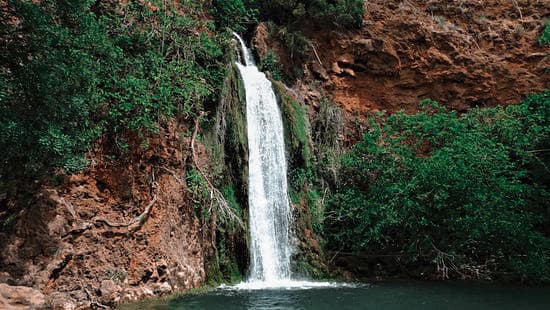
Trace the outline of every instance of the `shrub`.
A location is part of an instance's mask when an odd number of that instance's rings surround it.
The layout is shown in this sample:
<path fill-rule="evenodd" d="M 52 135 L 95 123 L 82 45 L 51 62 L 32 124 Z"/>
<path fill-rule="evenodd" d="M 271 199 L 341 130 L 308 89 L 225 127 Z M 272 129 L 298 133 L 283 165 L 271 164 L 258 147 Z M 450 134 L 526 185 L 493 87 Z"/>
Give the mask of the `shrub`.
<path fill-rule="evenodd" d="M 242 0 L 214 0 L 211 12 L 213 15 L 220 28 L 227 27 L 237 32 L 243 32 L 246 28 L 247 24 L 257 21 L 257 16 L 258 12 L 255 9 L 245 5 Z"/>
<path fill-rule="evenodd" d="M 260 67 L 261 71 L 268 72 L 270 72 L 273 79 L 279 82 L 282 78 L 282 74 L 280 68 L 279 59 L 277 55 L 271 50 L 270 49 L 262 59 L 261 58 Z"/>
<path fill-rule="evenodd" d="M 127 137 L 146 139 L 147 134 L 156 131 L 160 122 L 178 114 L 182 119 L 193 117 L 203 109 L 202 104 L 214 99 L 223 79 L 224 70 L 221 61 L 225 39 L 207 34 L 208 23 L 202 20 L 200 4 L 193 1 L 179 1 L 187 10 L 183 16 L 176 5 L 162 1 L 131 2 L 121 8 L 112 4 L 88 0 L 37 1 L 8 1 L 8 8 L 2 11 L 3 19 L 17 19 L 19 23 L 1 23 L 0 35 L 0 146 L 4 150 L 0 168 L 0 176 L 4 180 L 27 176 L 33 178 L 43 176 L 60 169 L 70 173 L 83 169 L 86 165 L 86 154 L 92 143 L 102 136 L 112 141 L 119 151 L 124 151 L 131 147 Z"/>
<path fill-rule="evenodd" d="M 25 1 L 11 1 L 11 8 L 20 20 L 20 24 L 3 25 L 0 34 L 2 45 L 0 59 L 3 84 L 3 94 L 0 98 L 0 145 L 3 150 L 3 157 L 0 163 L 0 175 L 4 178 L 41 171 L 45 167 L 61 167 L 71 172 L 82 168 L 86 163 L 84 155 L 90 143 L 100 135 L 101 131 L 100 123 L 95 114 L 105 98 L 99 87 L 100 81 L 105 80 L 108 75 L 106 68 L 112 64 L 110 60 L 117 57 L 120 52 L 109 40 L 102 26 L 94 14 L 89 11 L 90 1 L 43 1 L 40 5 Z"/>
<path fill-rule="evenodd" d="M 550 240 L 548 236 L 548 185 L 535 175 L 549 166 L 541 161 L 550 143 L 550 91 L 527 98 L 522 104 L 516 106 L 475 109 L 462 115 L 447 111 L 432 101 L 424 101 L 424 112 L 413 115 L 399 113 L 389 116 L 381 127 L 382 118 L 371 119 L 369 128 L 361 142 L 342 158 L 342 178 L 336 194 L 332 196 L 326 222 L 329 242 L 335 248 L 344 245 L 345 250 L 368 251 L 372 253 L 405 255 L 404 264 L 422 260 L 428 262 L 447 260 L 447 265 L 454 266 L 454 271 L 466 274 L 471 266 L 490 269 L 489 273 L 499 271 L 509 272 L 536 280 L 550 280 Z"/>
<path fill-rule="evenodd" d="M 540 35 L 539 40 L 538 40 L 540 45 L 543 46 L 550 44 L 550 19 L 545 19 L 544 22 L 544 27 L 542 32 Z"/>
<path fill-rule="evenodd" d="M 342 27 L 349 27 L 356 28 L 362 25 L 364 9 L 364 0 L 308 0 L 304 1 L 296 0 L 258 0 L 250 4 L 258 8 L 261 17 L 265 20 L 271 20 L 280 25 L 285 25 L 298 24 L 302 25 L 306 22 L 313 22 L 322 28 L 330 25 L 330 24 Z"/>
<path fill-rule="evenodd" d="M 303 59 L 310 50 L 311 46 L 310 40 L 300 31 L 290 29 L 286 27 L 277 27 L 276 35 L 286 47 L 291 58 L 300 60 Z"/>
<path fill-rule="evenodd" d="M 313 18 L 322 21 L 329 21 L 338 26 L 356 28 L 362 27 L 364 10 L 364 0 L 349 0 L 339 1 L 315 0 L 311 7 L 311 14 Z"/>

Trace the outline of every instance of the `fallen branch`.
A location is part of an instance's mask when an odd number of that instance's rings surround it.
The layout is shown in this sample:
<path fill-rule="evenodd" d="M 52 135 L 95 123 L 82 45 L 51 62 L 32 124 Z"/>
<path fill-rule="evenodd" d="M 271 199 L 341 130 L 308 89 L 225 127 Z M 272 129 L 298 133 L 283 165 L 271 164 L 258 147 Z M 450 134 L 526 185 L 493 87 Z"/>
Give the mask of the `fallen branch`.
<path fill-rule="evenodd" d="M 101 222 L 105 224 L 110 227 L 117 228 L 129 228 L 129 232 L 134 232 L 140 229 L 147 220 L 152 209 L 157 200 L 157 194 L 155 193 L 151 201 L 145 208 L 144 212 L 138 216 L 126 223 L 117 223 L 111 222 L 105 218 L 101 217 L 95 217 L 95 223 Z M 158 185 L 155 181 L 155 177 L 154 170 L 152 170 L 151 182 L 151 186 L 152 190 L 156 192 Z"/>
<path fill-rule="evenodd" d="M 185 185 L 185 181 L 177 175 L 175 171 L 172 170 L 165 167 L 160 168 L 171 174 L 181 185 Z"/>
<path fill-rule="evenodd" d="M 523 20 L 523 16 L 522 13 L 521 8 L 520 8 L 518 3 L 517 0 L 512 0 L 513 3 L 515 7 L 519 13 L 520 20 Z"/>
<path fill-rule="evenodd" d="M 321 66 L 323 65 L 318 54 L 314 45 L 315 44 L 310 43 L 310 47 L 311 46 L 313 50 L 317 60 Z"/>
<path fill-rule="evenodd" d="M 101 222 L 105 224 L 110 227 L 117 228 L 128 228 L 132 232 L 136 231 L 141 228 L 141 227 L 145 222 L 149 216 L 152 209 L 157 200 L 157 195 L 155 194 L 152 200 L 146 207 L 143 213 L 126 223 L 120 223 L 112 222 L 102 217 L 96 217 L 95 220 L 96 223 Z"/>
<path fill-rule="evenodd" d="M 444 252 L 438 249 L 432 241 L 432 246 L 436 253 L 436 257 L 435 259 L 437 272 L 440 274 L 442 279 L 449 279 L 449 270 L 453 270 L 464 278 L 467 276 L 462 272 L 461 272 L 460 268 L 456 266 L 455 261 L 455 257 L 452 255 Z M 449 266 L 446 266 L 448 262 Z"/>
<path fill-rule="evenodd" d="M 98 309 L 96 308 L 104 309 L 108 309 L 109 307 L 94 300 L 94 296 L 89 292 L 88 288 L 84 288 L 84 290 L 90 302 L 89 307 L 92 309 Z"/>
<path fill-rule="evenodd" d="M 191 145 L 192 157 L 194 165 L 199 173 L 204 179 L 207 183 L 210 189 L 210 197 L 211 203 L 215 203 L 217 206 L 216 211 L 217 209 L 220 219 L 230 221 L 237 223 L 240 227 L 244 229 L 244 224 L 242 220 L 231 208 L 221 192 L 216 188 L 204 172 L 198 163 L 198 159 L 195 148 L 195 143 L 196 139 L 199 129 L 199 121 L 201 116 L 203 116 L 204 112 L 195 120 L 194 129 L 191 140 Z M 212 204 L 210 208 L 212 210 Z"/>

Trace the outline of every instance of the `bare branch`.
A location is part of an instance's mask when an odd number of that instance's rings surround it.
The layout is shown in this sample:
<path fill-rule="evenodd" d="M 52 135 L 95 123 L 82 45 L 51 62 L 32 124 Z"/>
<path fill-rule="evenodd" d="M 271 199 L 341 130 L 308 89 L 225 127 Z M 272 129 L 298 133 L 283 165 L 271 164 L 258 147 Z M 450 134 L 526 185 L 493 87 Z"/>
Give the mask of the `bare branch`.
<path fill-rule="evenodd" d="M 227 201 L 224 197 L 222 193 L 215 187 L 207 176 L 202 169 L 198 163 L 198 159 L 195 148 L 195 143 L 196 139 L 199 129 L 199 124 L 200 118 L 204 115 L 203 111 L 198 118 L 195 120 L 195 124 L 193 134 L 191 140 L 192 159 L 195 166 L 200 174 L 206 181 L 210 189 L 210 193 L 211 203 L 215 203 L 220 219 L 225 220 L 236 223 L 242 228 L 244 229 L 244 224 L 242 220 L 229 205 Z"/>

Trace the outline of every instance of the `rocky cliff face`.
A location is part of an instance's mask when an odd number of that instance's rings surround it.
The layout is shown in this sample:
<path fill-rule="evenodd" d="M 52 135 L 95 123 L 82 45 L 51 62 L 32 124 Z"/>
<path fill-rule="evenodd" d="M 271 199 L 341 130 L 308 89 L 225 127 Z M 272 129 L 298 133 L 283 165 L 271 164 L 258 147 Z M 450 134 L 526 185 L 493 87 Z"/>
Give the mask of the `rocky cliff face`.
<path fill-rule="evenodd" d="M 216 249 L 215 225 L 202 223 L 196 213 L 195 204 L 184 181 L 191 157 L 189 128 L 172 123 L 164 126 L 146 149 L 135 146 L 139 151 L 115 162 L 102 154 L 108 143 L 102 143 L 90 158 L 93 164 L 86 172 L 51 182 L 37 193 L 24 199 L 29 208 L 22 209 L 10 224 L 11 229 L 0 234 L 0 281 L 15 286 L 33 287 L 41 292 L 24 288 L 0 286 L 0 308 L 16 303 L 28 308 L 48 304 L 56 308 L 88 307 L 93 304 L 111 304 L 118 301 L 131 300 L 197 287 L 205 283 Z M 447 0 L 443 1 L 397 0 L 373 0 L 367 2 L 364 26 L 360 30 L 304 28 L 312 46 L 305 64 L 293 58 L 264 23 L 257 28 L 253 40 L 257 53 L 263 58 L 269 50 L 275 51 L 287 71 L 295 67 L 303 68 L 303 75 L 286 92 L 299 102 L 304 102 L 312 128 L 333 128 L 337 120 L 347 125 L 338 124 L 331 146 L 339 144 L 344 130 L 350 142 L 362 131 L 361 122 L 354 122 L 376 111 L 416 110 L 420 99 L 432 98 L 454 109 L 463 110 L 476 106 L 518 103 L 525 94 L 548 88 L 550 61 L 547 50 L 536 42 L 550 8 L 549 1 Z M 221 117 L 216 128 L 227 138 L 219 140 L 226 148 L 221 153 L 237 155 L 227 158 L 225 173 L 237 180 L 236 191 L 242 205 L 246 205 L 246 150 L 242 112 L 229 104 L 227 118 Z M 315 254 L 316 259 L 322 256 L 316 237 L 312 237 L 311 216 L 306 214 L 302 231 L 301 247 Z M 322 113 L 322 97 L 328 97 L 345 112 L 343 122 L 339 113 Z M 230 250 L 246 266 L 246 243 L 241 236 Z M 8 209 L 15 209 L 23 202 L 0 196 L 0 203 Z M 320 139 L 310 136 L 298 141 L 301 150 Z M 199 150 L 202 166 L 212 166 L 204 149 Z M 242 101 L 237 84 L 230 83 L 232 96 Z M 297 198 L 301 207 L 306 205 L 306 194 Z M 316 152 L 320 145 L 312 145 L 312 151 Z M 305 214 L 312 211 L 304 206 Z"/>
<path fill-rule="evenodd" d="M 367 1 L 363 27 L 356 31 L 341 29 L 308 29 L 304 31 L 311 42 L 312 48 L 309 52 L 309 60 L 304 66 L 304 78 L 299 80 L 294 87 L 307 100 L 316 101 L 319 94 L 314 85 L 319 84 L 348 115 L 362 115 L 383 110 L 391 112 L 397 110 L 416 111 L 420 99 L 431 98 L 455 110 L 464 110 L 470 107 L 518 103 L 525 94 L 540 91 L 548 87 L 548 68 L 550 64 L 548 49 L 538 45 L 537 39 L 544 26 L 543 18 L 550 13 L 550 3 L 543 1 L 489 1 L 471 0 L 421 1 L 375 0 Z M 299 66 L 270 32 L 264 24 L 256 30 L 255 42 L 259 54 L 263 55 L 273 49 L 280 57 L 286 68 Z"/>
<path fill-rule="evenodd" d="M 50 304 L 62 308 L 61 304 L 84 306 L 94 303 L 108 304 L 119 301 L 132 300 L 197 287 L 205 281 L 204 259 L 211 246 L 208 230 L 203 230 L 191 206 L 182 176 L 185 172 L 183 164 L 188 154 L 182 149 L 188 149 L 187 142 L 178 133 L 184 129 L 171 124 L 161 130 L 148 149 L 138 154 L 130 154 L 126 158 L 115 163 L 100 155 L 93 156 L 94 165 L 84 173 L 68 177 L 58 186 L 48 185 L 31 198 L 30 207 L 23 209 L 13 226 L 14 230 L 1 236 L 0 267 L 2 281 L 14 285 L 35 287 L 49 296 Z"/>
<path fill-rule="evenodd" d="M 246 207 L 247 156 L 244 92 L 233 70 L 225 79 L 222 99 L 212 112 L 213 117 L 204 121 L 212 125 L 202 129 L 198 118 L 193 125 L 183 121 L 174 120 L 162 123 L 157 134 L 149 137 L 147 146 L 139 136 L 127 139 L 133 143 L 126 152 L 113 157 L 113 142 L 106 140 L 98 141 L 96 148 L 89 154 L 90 168 L 77 175 L 53 177 L 43 185 L 17 189 L 0 197 L 0 222 L 4 225 L 0 231 L 0 274 L 0 290 L 0 308 L 19 307 L 23 309 L 45 308 L 68 309 L 113 306 L 117 303 L 180 292 L 202 286 L 209 282 L 234 281 L 243 274 L 248 263 L 248 256 L 245 233 L 240 227 L 232 227 L 220 222 L 210 188 L 198 170 L 215 183 L 233 187 L 237 201 L 230 202 L 232 208 Z M 231 149 L 231 156 L 225 156 L 225 149 Z"/>
<path fill-rule="evenodd" d="M 280 29 L 272 24 L 260 24 L 254 31 L 252 43 L 260 60 L 278 55 L 280 68 L 288 76 L 298 77 L 289 84 L 288 93 L 304 104 L 313 125 L 321 118 L 331 122 L 312 130 L 310 140 L 318 163 L 331 162 L 327 155 L 339 153 L 338 146 L 348 147 L 359 139 L 366 128 L 366 117 L 380 111 L 394 112 L 401 110 L 411 113 L 419 110 L 421 100 L 428 98 L 435 100 L 449 108 L 461 112 L 471 108 L 519 103 L 526 94 L 543 91 L 549 87 L 550 56 L 548 47 L 540 46 L 538 39 L 544 27 L 544 19 L 550 12 L 550 3 L 542 1 L 478 1 L 472 0 L 452 1 L 408 1 L 374 0 L 365 2 L 364 26 L 359 30 L 351 30 L 323 25 L 307 25 L 301 30 L 310 43 L 304 58 L 293 55 L 279 33 Z M 347 270 L 352 277 L 381 266 L 392 266 L 393 262 L 378 258 L 371 259 L 362 257 L 333 255 L 332 264 Z M 343 124 L 338 123 L 337 113 L 326 113 L 326 99 L 330 99 L 343 113 Z M 327 151 L 314 136 L 330 136 L 329 132 L 335 136 Z M 329 172 L 336 170 L 328 165 L 320 183 L 337 178 Z M 318 237 L 303 233 L 302 244 L 315 243 Z M 411 270 L 407 276 L 422 277 L 424 270 Z M 304 252 L 315 253 L 315 247 L 303 246 Z M 304 232 L 310 232 L 311 226 L 306 225 Z M 319 133 L 322 128 L 329 129 L 326 133 Z M 403 272 L 395 269 L 395 274 Z"/>

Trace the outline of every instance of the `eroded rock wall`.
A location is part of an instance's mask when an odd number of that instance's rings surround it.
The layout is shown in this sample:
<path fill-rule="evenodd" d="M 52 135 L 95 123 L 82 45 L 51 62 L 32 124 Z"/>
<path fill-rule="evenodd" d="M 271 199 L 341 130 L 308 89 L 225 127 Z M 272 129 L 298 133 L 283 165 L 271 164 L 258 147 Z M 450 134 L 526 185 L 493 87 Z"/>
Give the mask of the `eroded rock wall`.
<path fill-rule="evenodd" d="M 247 151 L 244 90 L 235 69 L 228 65 L 229 72 L 225 80 L 221 100 L 212 106 L 211 117 L 205 116 L 189 121 L 172 120 L 160 124 L 159 132 L 149 136 L 147 142 L 138 136 L 127 137 L 130 144 L 127 151 L 122 152 L 107 138 L 99 142 L 88 157 L 91 165 L 81 174 L 53 176 L 43 184 L 16 189 L 0 196 L 2 228 L 0 234 L 0 283 L 7 284 L 0 287 L 0 305 L 32 304 L 36 294 L 42 294 L 41 306 L 57 309 L 87 308 L 93 306 L 113 306 L 120 302 L 138 300 L 196 288 L 206 284 L 240 280 L 248 265 L 248 253 L 246 228 L 220 220 L 206 180 L 198 172 L 199 168 L 227 197 L 230 207 L 241 216 L 246 227 L 247 201 Z"/>
<path fill-rule="evenodd" d="M 46 295 L 57 294 L 56 300 L 64 299 L 75 305 L 84 306 L 93 303 L 112 304 L 119 301 L 132 300 L 198 287 L 205 281 L 204 252 L 209 249 L 208 232 L 203 230 L 190 204 L 184 180 L 186 160 L 189 140 L 181 138 L 180 133 L 186 130 L 172 123 L 162 128 L 147 149 L 135 154 L 126 154 L 126 158 L 111 161 L 100 152 L 92 157 L 92 166 L 84 173 L 64 178 L 61 185 L 46 185 L 29 201 L 29 205 L 21 210 L 12 230 L 1 234 L 0 270 L 3 282 L 13 285 L 33 287 L 40 290 Z M 150 212 L 139 222 L 126 226 L 145 214 L 148 207 Z"/>
<path fill-rule="evenodd" d="M 538 45 L 538 38 L 544 26 L 544 18 L 550 15 L 550 5 L 549 1 L 447 0 L 442 1 L 398 0 L 374 0 L 365 2 L 364 26 L 358 30 L 318 27 L 313 26 L 303 31 L 312 43 L 303 78 L 293 87 L 307 99 L 315 101 L 318 94 L 313 84 L 319 84 L 348 115 L 362 115 L 383 110 L 391 112 L 403 109 L 410 112 L 417 110 L 421 99 L 430 98 L 457 110 L 464 110 L 474 106 L 505 105 L 519 103 L 525 94 L 541 91 L 549 86 L 549 74 L 550 60 L 548 48 Z M 260 25 L 253 41 L 260 56 L 273 49 L 286 67 L 302 66 L 295 63 L 283 45 L 270 32 L 266 25 Z"/>

